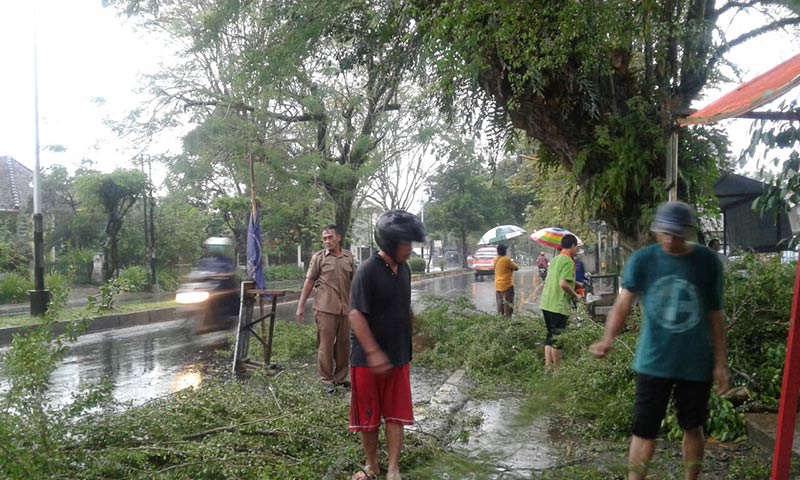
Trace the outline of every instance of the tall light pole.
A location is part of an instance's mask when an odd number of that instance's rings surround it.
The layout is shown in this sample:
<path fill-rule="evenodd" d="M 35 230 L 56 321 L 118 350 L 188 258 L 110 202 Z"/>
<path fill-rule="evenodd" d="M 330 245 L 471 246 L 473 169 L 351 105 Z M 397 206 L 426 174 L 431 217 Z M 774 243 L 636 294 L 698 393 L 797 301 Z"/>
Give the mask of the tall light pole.
<path fill-rule="evenodd" d="M 45 289 L 44 280 L 43 249 L 43 217 L 41 211 L 40 170 L 39 116 L 38 93 L 38 59 L 37 36 L 37 12 L 36 5 L 34 2 L 33 29 L 34 89 L 34 118 L 35 158 L 33 174 L 33 190 L 34 210 L 33 214 L 34 230 L 34 290 L 29 291 L 31 316 L 40 316 L 46 313 L 49 300 L 49 291 Z"/>

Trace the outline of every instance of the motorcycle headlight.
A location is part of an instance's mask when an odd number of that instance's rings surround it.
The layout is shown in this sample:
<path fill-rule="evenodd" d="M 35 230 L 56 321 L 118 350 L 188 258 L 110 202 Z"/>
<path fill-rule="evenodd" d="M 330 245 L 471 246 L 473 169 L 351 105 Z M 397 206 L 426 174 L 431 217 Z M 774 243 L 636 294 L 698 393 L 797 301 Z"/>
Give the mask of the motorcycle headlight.
<path fill-rule="evenodd" d="M 189 292 L 181 292 L 176 294 L 176 302 L 180 304 L 190 304 L 201 303 L 209 299 L 209 292 L 205 291 L 191 291 Z"/>

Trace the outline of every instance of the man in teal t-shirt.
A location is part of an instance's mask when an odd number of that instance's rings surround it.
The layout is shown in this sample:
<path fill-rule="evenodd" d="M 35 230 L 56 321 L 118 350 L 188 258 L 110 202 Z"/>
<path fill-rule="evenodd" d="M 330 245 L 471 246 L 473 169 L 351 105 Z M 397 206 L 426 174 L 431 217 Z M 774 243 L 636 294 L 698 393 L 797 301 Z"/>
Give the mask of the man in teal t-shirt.
<path fill-rule="evenodd" d="M 545 322 L 547 331 L 544 350 L 545 358 L 545 369 L 556 368 L 560 362 L 561 352 L 555 341 L 555 337 L 566 328 L 567 321 L 572 305 L 572 300 L 580 298 L 574 289 L 575 283 L 575 268 L 574 259 L 578 252 L 578 238 L 571 234 L 567 234 L 561 240 L 561 253 L 551 260 L 544 286 L 540 304 Z"/>
<path fill-rule="evenodd" d="M 724 393 L 730 383 L 722 310 L 723 268 L 715 253 L 707 247 L 687 242 L 694 232 L 695 218 L 692 208 L 681 202 L 669 202 L 660 207 L 651 228 L 659 243 L 636 251 L 627 262 L 623 277 L 623 287 L 608 317 L 603 338 L 590 347 L 591 354 L 602 359 L 610 352 L 614 339 L 622 329 L 636 296 L 641 297 L 644 317 L 633 368 L 637 374 L 631 445 L 629 455 L 629 480 L 643 479 L 655 450 L 655 440 L 670 398 L 674 396 L 679 424 L 684 432 L 683 449 L 688 480 L 699 476 L 705 442 L 703 428 L 708 415 L 708 402 L 712 382 L 716 384 L 718 394 Z"/>

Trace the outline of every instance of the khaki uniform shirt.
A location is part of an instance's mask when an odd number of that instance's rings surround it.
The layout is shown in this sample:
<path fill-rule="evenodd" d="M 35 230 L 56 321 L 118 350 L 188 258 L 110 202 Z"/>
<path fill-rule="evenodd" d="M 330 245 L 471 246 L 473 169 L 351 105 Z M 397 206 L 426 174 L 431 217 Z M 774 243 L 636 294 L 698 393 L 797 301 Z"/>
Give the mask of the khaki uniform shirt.
<path fill-rule="evenodd" d="M 352 253 L 347 250 L 341 249 L 339 256 L 323 249 L 312 256 L 306 278 L 314 281 L 315 289 L 313 304 L 313 310 L 338 315 L 347 315 L 350 310 L 350 290 L 355 268 Z"/>

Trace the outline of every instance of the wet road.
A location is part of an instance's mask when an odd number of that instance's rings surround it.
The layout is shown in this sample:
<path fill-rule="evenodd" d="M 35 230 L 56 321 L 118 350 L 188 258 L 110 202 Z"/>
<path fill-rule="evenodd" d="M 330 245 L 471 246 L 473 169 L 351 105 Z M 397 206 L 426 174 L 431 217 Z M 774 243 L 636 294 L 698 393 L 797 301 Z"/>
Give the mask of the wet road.
<path fill-rule="evenodd" d="M 198 384 L 202 381 L 201 367 L 208 362 L 216 350 L 227 346 L 230 333 L 223 331 L 197 335 L 191 333 L 191 325 L 183 318 L 174 321 L 90 334 L 81 337 L 58 366 L 52 377 L 52 399 L 58 403 L 67 402 L 74 392 L 107 376 L 113 382 L 115 399 L 137 405 L 159 396 Z M 417 309 L 423 296 L 432 295 L 449 297 L 468 296 L 480 310 L 492 312 L 495 308 L 493 276 L 477 280 L 469 273 L 461 275 L 412 283 L 412 301 Z M 531 308 L 540 288 L 532 267 L 523 269 L 515 275 L 516 307 Z M 278 306 L 278 320 L 293 321 L 296 302 L 289 302 Z M 306 320 L 314 319 L 308 302 Z M 0 378 L 0 391 L 7 389 L 7 382 Z"/>

